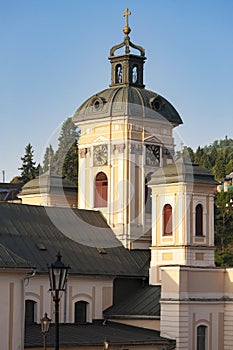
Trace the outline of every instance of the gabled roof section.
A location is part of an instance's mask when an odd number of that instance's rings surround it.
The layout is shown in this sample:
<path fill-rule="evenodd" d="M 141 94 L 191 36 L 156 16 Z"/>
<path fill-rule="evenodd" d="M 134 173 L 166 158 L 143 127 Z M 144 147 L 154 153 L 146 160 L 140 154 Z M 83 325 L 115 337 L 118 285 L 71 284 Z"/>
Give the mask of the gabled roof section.
<path fill-rule="evenodd" d="M 112 306 L 104 311 L 104 317 L 109 318 L 148 318 L 152 317 L 159 318 L 160 316 L 160 304 L 161 286 L 146 286 L 137 290 L 129 295 L 128 298 Z"/>
<path fill-rule="evenodd" d="M 47 208 L 36 206 L 18 204 L 0 203 L 0 243 L 4 251 L 10 251 L 21 259 L 26 261 L 32 266 L 37 268 L 38 273 L 48 273 L 47 265 L 54 261 L 59 250 L 63 261 L 71 266 L 71 274 L 88 275 L 113 276 L 147 277 L 149 265 L 149 252 L 141 252 L 132 253 L 126 249 L 116 237 L 100 212 L 94 211 L 76 209 L 51 207 Z M 73 217 L 77 217 L 79 224 L 71 221 Z M 104 248 L 105 254 L 100 253 L 97 248 Z M 101 246 L 105 240 L 107 242 L 106 246 Z M 53 222 L 50 220 L 52 214 Z M 60 221 L 56 222 L 57 217 Z"/>

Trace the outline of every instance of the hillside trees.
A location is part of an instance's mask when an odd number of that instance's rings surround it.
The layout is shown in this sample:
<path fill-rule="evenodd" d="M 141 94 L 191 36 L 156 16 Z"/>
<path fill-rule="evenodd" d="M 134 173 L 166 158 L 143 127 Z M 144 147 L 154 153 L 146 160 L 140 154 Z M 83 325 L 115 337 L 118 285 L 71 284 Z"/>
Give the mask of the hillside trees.
<path fill-rule="evenodd" d="M 233 266 L 233 192 L 231 189 L 230 191 L 217 193 L 215 196 L 215 236 L 216 252 L 215 257 L 217 266 L 225 267 L 229 266 Z"/>
<path fill-rule="evenodd" d="M 233 171 L 233 140 L 227 137 L 223 140 L 215 140 L 211 145 L 202 147 L 198 146 L 195 152 L 189 147 L 184 147 L 184 152 L 189 152 L 190 158 L 195 163 L 210 170 L 214 175 L 216 180 L 220 182 L 224 180 L 225 176 Z"/>

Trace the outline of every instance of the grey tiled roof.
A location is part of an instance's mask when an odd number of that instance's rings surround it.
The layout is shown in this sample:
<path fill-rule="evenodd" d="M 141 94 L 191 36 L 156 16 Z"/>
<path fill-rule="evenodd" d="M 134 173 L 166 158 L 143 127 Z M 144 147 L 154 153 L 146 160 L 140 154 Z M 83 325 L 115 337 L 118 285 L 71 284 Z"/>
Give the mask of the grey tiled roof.
<path fill-rule="evenodd" d="M 0 244 L 6 249 L 10 251 L 29 264 L 36 267 L 38 273 L 43 273 L 47 272 L 47 265 L 56 260 L 56 255 L 60 250 L 62 257 L 62 261 L 71 266 L 71 274 L 111 276 L 147 277 L 148 273 L 148 268 L 150 255 L 149 251 L 142 251 L 132 253 L 123 247 L 117 239 L 100 212 L 76 209 L 59 208 L 55 207 L 51 208 L 18 204 L 0 203 Z M 4 267 L 7 262 L 0 250 L 0 266 Z M 15 267 L 15 263 L 12 260 L 12 266 Z M 98 249 L 104 247 L 104 249 Z"/>
<path fill-rule="evenodd" d="M 123 318 L 128 317 L 126 318 L 133 317 L 131 318 L 140 317 L 160 317 L 160 302 L 159 304 L 160 298 L 161 290 L 160 286 L 147 286 L 139 289 L 127 296 L 127 298 L 120 302 L 112 306 L 104 311 L 104 317 L 109 318 Z"/>
<path fill-rule="evenodd" d="M 0 268 L 5 268 L 3 269 L 10 268 L 18 268 L 16 269 L 23 268 L 28 268 L 30 269 L 34 267 L 26 261 L 22 258 L 18 256 L 10 250 L 1 244 L 0 245 Z"/>
<path fill-rule="evenodd" d="M 126 346 L 130 344 L 138 345 L 141 344 L 147 345 L 154 344 L 162 344 L 164 345 L 176 343 L 172 340 L 160 337 L 160 333 L 157 331 L 112 322 L 108 322 L 104 326 L 102 321 L 98 321 L 91 324 L 60 324 L 60 345 L 66 346 L 68 347 L 72 345 L 83 346 L 101 346 L 106 338 L 110 341 L 110 345 L 122 345 Z M 41 329 L 39 324 L 33 324 L 35 325 L 26 326 L 25 339 L 25 348 L 42 346 L 42 338 Z M 51 323 L 49 331 L 47 334 L 47 345 L 50 346 L 54 345 L 54 324 Z"/>

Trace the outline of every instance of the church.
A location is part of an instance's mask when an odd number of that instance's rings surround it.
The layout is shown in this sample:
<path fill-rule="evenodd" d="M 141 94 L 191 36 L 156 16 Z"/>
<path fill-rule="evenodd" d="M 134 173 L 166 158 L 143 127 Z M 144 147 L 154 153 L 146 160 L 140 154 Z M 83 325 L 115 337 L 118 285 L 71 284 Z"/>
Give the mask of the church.
<path fill-rule="evenodd" d="M 48 172 L 42 179 L 27 183 L 19 195 L 23 203 L 0 203 L 0 275 L 1 287 L 0 348 L 6 350 L 43 349 L 40 321 L 46 312 L 52 321 L 47 337 L 47 349 L 54 349 L 54 305 L 49 288 L 48 265 L 52 263 L 60 251 L 63 261 L 71 267 L 65 290 L 60 301 L 60 349 L 169 350 L 231 350 L 233 342 L 233 268 L 216 269 L 214 259 L 214 194 L 218 184 L 211 173 L 183 157 L 176 160 L 173 130 L 183 123 L 179 114 L 167 99 L 155 92 L 146 89 L 144 82 L 144 66 L 146 59 L 144 48 L 133 43 L 130 38 L 129 12 L 126 8 L 123 42 L 111 48 L 109 56 L 111 67 L 111 85 L 87 99 L 75 112 L 72 120 L 81 130 L 79 141 L 79 157 L 78 208 L 74 208 L 71 184 L 66 183 L 53 174 L 53 183 Z M 38 190 L 43 182 L 43 192 Z M 50 193 L 51 188 L 56 188 L 56 192 Z"/>

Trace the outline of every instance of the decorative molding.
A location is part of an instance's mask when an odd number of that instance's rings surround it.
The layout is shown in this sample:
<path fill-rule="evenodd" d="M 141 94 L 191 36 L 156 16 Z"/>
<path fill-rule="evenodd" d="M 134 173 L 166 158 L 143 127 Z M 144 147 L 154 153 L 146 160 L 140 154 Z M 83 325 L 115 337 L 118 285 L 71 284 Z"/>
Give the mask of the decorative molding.
<path fill-rule="evenodd" d="M 115 151 L 116 149 L 119 153 L 123 153 L 125 148 L 125 144 L 116 144 L 118 145 L 113 145 L 114 149 Z"/>
<path fill-rule="evenodd" d="M 92 144 L 96 144 L 97 145 L 101 143 L 108 143 L 109 141 L 109 139 L 103 136 L 101 136 L 97 137 L 97 138 L 93 140 Z M 100 127 L 101 126 L 94 128 L 96 129 Z M 102 125 L 101 127 L 103 127 Z"/>
<path fill-rule="evenodd" d="M 144 139 L 144 143 L 148 144 L 146 143 L 148 143 L 160 145 L 162 144 L 161 139 L 160 141 L 157 137 L 153 136 L 151 137 L 147 137 L 149 138 Z"/>

